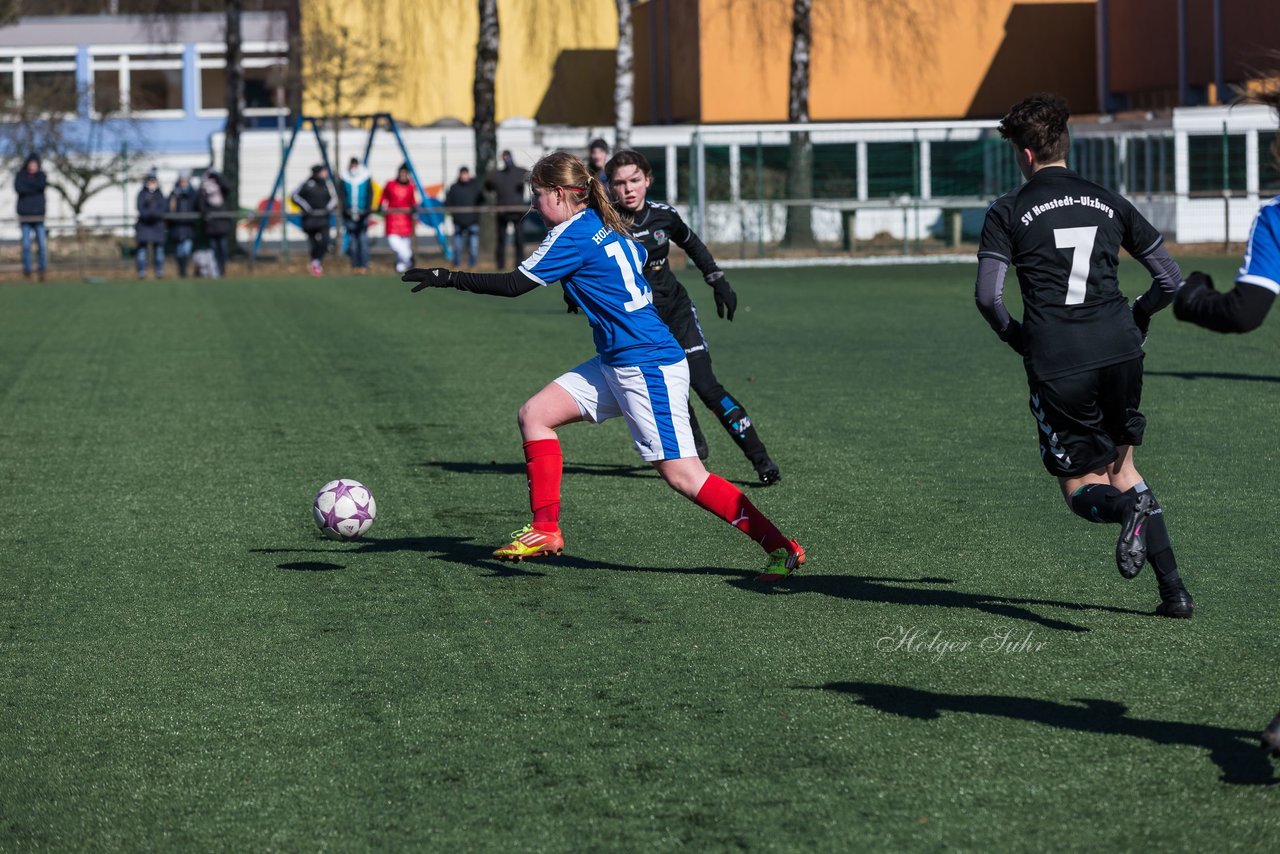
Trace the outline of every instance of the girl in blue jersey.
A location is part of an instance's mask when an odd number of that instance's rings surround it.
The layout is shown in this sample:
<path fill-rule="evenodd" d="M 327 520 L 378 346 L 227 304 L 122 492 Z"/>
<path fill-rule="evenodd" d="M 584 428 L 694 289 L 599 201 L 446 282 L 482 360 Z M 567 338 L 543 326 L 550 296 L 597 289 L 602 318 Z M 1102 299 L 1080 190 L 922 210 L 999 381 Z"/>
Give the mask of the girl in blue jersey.
<path fill-rule="evenodd" d="M 627 421 L 637 449 L 671 487 L 750 536 L 769 554 L 769 566 L 756 580 L 775 581 L 787 576 L 806 560 L 802 546 L 785 536 L 733 485 L 706 470 L 696 453 L 688 416 L 689 367 L 682 350 L 653 306 L 653 298 L 643 273 L 645 250 L 629 237 L 619 214 L 610 204 L 603 184 L 575 156 L 558 151 L 541 159 L 531 171 L 533 208 L 551 229 L 537 250 L 513 272 L 503 274 L 478 274 L 440 268 L 412 269 L 402 279 L 415 284 L 414 292 L 433 286 L 514 297 L 558 281 L 586 314 L 592 328 L 597 355 L 548 384 L 521 407 L 518 418 L 524 444 L 533 519 L 493 556 L 514 561 L 563 552 L 564 540 L 559 524 L 562 457 L 556 430 L 579 420 L 599 423 L 619 415 Z"/>
<path fill-rule="evenodd" d="M 1260 327 L 1280 291 L 1280 195 L 1263 204 L 1252 224 L 1242 264 L 1236 276 L 1234 287 L 1224 292 L 1216 291 L 1211 276 L 1198 271 L 1192 273 L 1178 293 L 1174 303 L 1174 311 L 1178 319 L 1221 333 L 1248 333 Z M 1275 757 L 1280 758 L 1280 714 L 1277 714 L 1261 734 L 1263 746 Z M 1269 106 L 1280 115 L 1280 85 L 1272 85 L 1249 95 L 1248 99 Z M 1275 168 L 1280 169 L 1280 132 L 1271 146 Z M 1266 78 L 1277 79 L 1273 73 Z"/>

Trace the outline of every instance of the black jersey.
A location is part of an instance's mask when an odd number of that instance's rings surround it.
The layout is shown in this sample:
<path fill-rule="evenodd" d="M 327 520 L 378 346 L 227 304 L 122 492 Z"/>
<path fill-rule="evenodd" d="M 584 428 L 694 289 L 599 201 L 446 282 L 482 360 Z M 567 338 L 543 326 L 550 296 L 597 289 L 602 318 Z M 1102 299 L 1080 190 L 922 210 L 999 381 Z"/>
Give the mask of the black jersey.
<path fill-rule="evenodd" d="M 978 255 L 1016 266 L 1024 306 L 1023 333 L 1026 367 L 1031 378 L 1047 380 L 1136 358 L 1142 354 L 1142 336 L 1135 325 L 1128 303 L 1118 286 L 1117 269 L 1120 248 L 1141 259 L 1162 245 L 1162 236 L 1127 200 L 1063 167 L 1048 167 L 1037 171 L 1027 183 L 996 200 L 987 212 Z"/>
<path fill-rule="evenodd" d="M 669 265 L 669 246 L 673 242 L 685 251 L 704 277 L 720 272 L 712 255 L 700 239 L 683 220 L 676 209 L 665 204 L 646 201 L 644 207 L 636 213 L 619 209 L 623 216 L 629 218 L 631 236 L 643 245 L 648 254 L 644 269 L 645 275 L 653 294 L 655 306 L 663 317 L 667 318 L 690 302 L 687 292 L 671 271 Z"/>

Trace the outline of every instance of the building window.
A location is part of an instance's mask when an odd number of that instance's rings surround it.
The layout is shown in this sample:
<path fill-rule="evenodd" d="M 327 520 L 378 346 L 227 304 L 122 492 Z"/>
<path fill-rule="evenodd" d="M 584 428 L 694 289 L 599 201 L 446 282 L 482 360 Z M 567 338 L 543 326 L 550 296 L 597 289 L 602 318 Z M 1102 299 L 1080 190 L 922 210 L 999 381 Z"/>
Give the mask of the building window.
<path fill-rule="evenodd" d="M 223 67 L 211 68 L 206 67 L 201 69 L 200 77 L 201 81 L 201 94 L 200 107 L 204 110 L 226 110 L 226 90 L 225 73 Z"/>
<path fill-rule="evenodd" d="M 122 107 L 121 95 L 119 81 L 120 75 L 118 69 L 108 70 L 95 67 L 93 76 L 94 112 L 100 115 L 112 114 L 120 111 Z"/>
<path fill-rule="evenodd" d="M 1133 194 L 1157 194 L 1172 193 L 1175 185 L 1175 167 L 1174 140 L 1172 136 L 1145 136 L 1141 137 L 1131 137 L 1126 140 L 1127 151 L 1126 162 L 1126 192 Z"/>
<path fill-rule="evenodd" d="M 1246 137 L 1242 135 L 1225 135 L 1188 136 L 1189 191 L 1193 194 L 1215 195 L 1227 190 L 1242 192 L 1246 191 Z"/>
<path fill-rule="evenodd" d="M 785 145 L 757 144 L 743 144 L 740 149 L 740 193 L 742 199 L 761 200 L 786 199 L 786 173 L 789 161 L 789 148 Z"/>
<path fill-rule="evenodd" d="M 23 73 L 23 98 L 24 102 L 43 111 L 59 113 L 75 113 L 77 106 L 77 93 L 75 70 L 33 70 L 28 66 Z"/>
<path fill-rule="evenodd" d="M 812 192 L 813 198 L 853 199 L 857 197 L 857 147 L 856 143 L 814 145 L 812 159 L 813 173 Z"/>
<path fill-rule="evenodd" d="M 253 54 L 245 57 L 243 65 L 247 109 L 271 109 L 283 105 L 284 80 L 286 73 L 286 64 L 283 58 L 277 55 Z"/>
<path fill-rule="evenodd" d="M 287 62 L 281 53 L 267 52 L 247 52 L 241 62 L 245 89 L 245 105 L 247 111 L 274 112 L 282 107 L 281 101 Z M 201 56 L 200 65 L 200 77 L 201 85 L 200 110 L 221 111 L 226 109 L 226 88 L 225 61 L 221 54 Z"/>
<path fill-rule="evenodd" d="M 988 156 L 987 149 L 993 142 L 979 139 L 971 141 L 957 141 L 953 140 L 935 141 L 930 144 L 931 192 L 934 197 L 985 197 Z"/>
<path fill-rule="evenodd" d="M 171 110 L 181 110 L 183 105 L 182 96 L 182 71 L 180 66 L 176 68 L 154 67 L 130 68 L 129 97 L 129 108 L 133 112 Z"/>
<path fill-rule="evenodd" d="M 1258 149 L 1260 190 L 1263 195 L 1272 196 L 1280 192 L 1280 134 L 1275 135 L 1265 132 L 1260 132 Z"/>
<path fill-rule="evenodd" d="M 867 181 L 869 198 L 891 198 L 905 195 L 914 197 L 919 195 L 918 179 L 919 163 L 916 142 L 874 142 L 867 144 Z"/>
<path fill-rule="evenodd" d="M 0 70 L 0 104 L 11 103 L 14 99 L 14 74 L 12 70 L 7 69 L 5 70 Z"/>

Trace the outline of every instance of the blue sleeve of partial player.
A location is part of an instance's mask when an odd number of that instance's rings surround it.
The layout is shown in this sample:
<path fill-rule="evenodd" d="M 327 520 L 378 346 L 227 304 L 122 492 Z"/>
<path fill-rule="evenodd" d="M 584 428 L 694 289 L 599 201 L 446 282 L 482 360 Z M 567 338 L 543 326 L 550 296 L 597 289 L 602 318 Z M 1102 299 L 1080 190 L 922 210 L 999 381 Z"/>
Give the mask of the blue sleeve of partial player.
<path fill-rule="evenodd" d="M 551 230 L 533 254 L 520 265 L 519 270 L 530 278 L 545 286 L 568 277 L 582 267 L 583 261 L 581 254 L 575 242 L 566 232 L 570 223 L 565 223 Z"/>
<path fill-rule="evenodd" d="M 1280 197 L 1265 205 L 1259 212 L 1253 223 L 1243 263 L 1235 281 L 1264 287 L 1273 294 L 1280 294 Z"/>

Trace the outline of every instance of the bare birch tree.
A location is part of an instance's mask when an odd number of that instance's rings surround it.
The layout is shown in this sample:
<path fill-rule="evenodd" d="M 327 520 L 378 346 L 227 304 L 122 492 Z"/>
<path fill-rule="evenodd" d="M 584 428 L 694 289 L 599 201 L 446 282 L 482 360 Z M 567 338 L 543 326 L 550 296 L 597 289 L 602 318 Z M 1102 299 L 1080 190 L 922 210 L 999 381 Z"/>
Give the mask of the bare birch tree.
<path fill-rule="evenodd" d="M 239 211 L 240 135 L 245 108 L 245 88 L 243 72 L 242 28 L 243 0 L 227 0 L 225 11 L 225 61 L 226 107 L 227 111 L 223 147 L 223 175 L 229 188 L 227 206 L 230 211 Z M 233 228 L 232 237 L 233 245 L 235 232 Z"/>
<path fill-rule="evenodd" d="M 473 92 L 473 126 L 475 141 L 476 178 L 482 181 L 495 170 L 497 157 L 496 94 L 496 77 L 499 52 L 500 35 L 497 0 L 478 0 L 480 26 L 476 52 Z M 481 219 L 481 251 L 487 254 L 496 244 L 497 235 L 492 217 L 486 216 Z"/>
<path fill-rule="evenodd" d="M 812 0 L 792 0 L 792 36 L 788 112 L 788 123 L 808 124 L 809 120 L 809 102 L 812 35 Z M 789 163 L 787 177 L 787 196 L 789 200 L 807 200 L 813 198 L 813 144 L 807 131 L 792 131 L 790 135 Z M 808 248 L 814 245 L 810 205 L 790 204 L 787 209 L 786 227 L 783 242 L 787 247 Z"/>
<path fill-rule="evenodd" d="M 616 55 L 614 98 L 615 126 L 615 151 L 629 148 L 634 116 L 634 43 L 631 10 L 633 0 L 615 0 L 618 14 L 618 39 Z"/>

